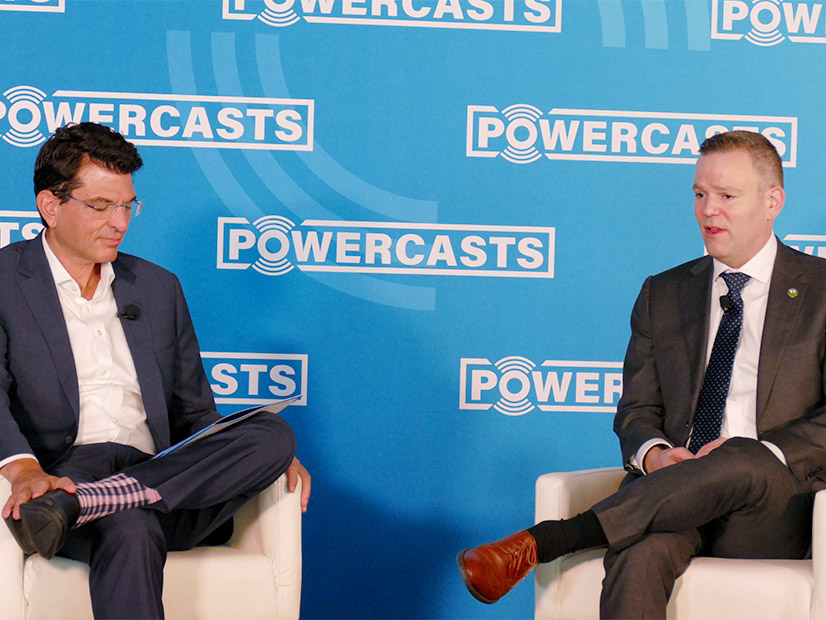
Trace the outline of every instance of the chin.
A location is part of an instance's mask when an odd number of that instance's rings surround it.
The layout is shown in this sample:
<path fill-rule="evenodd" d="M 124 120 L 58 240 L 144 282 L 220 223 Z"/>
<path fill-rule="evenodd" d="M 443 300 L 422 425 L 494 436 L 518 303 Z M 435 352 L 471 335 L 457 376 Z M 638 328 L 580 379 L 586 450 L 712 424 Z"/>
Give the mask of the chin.
<path fill-rule="evenodd" d="M 705 246 L 706 254 L 715 258 L 719 258 L 719 250 L 718 252 L 716 248 L 714 248 L 712 244 L 706 243 Z"/>

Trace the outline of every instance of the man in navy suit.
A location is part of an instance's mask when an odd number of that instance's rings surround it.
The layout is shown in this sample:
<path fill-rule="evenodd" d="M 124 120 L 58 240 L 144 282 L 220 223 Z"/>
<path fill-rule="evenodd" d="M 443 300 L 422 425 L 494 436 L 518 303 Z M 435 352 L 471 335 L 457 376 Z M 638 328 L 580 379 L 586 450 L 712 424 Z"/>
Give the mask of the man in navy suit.
<path fill-rule="evenodd" d="M 0 473 L 11 483 L 12 493 L 1 513 L 23 551 L 50 557 L 55 554 L 89 563 L 92 605 L 96 617 L 163 618 L 161 598 L 163 567 L 167 551 L 188 549 L 200 543 L 224 542 L 231 531 L 231 518 L 241 505 L 286 472 L 291 492 L 302 478 L 302 508 L 306 510 L 310 478 L 295 456 L 295 437 L 284 419 L 264 412 L 159 460 L 150 457 L 220 418 L 200 358 L 200 351 L 181 287 L 175 275 L 142 259 L 117 252 L 132 218 L 140 212 L 131 176 L 143 165 L 137 150 L 117 132 L 92 122 L 61 127 L 40 149 L 34 175 L 36 203 L 46 230 L 39 237 L 0 249 Z"/>
<path fill-rule="evenodd" d="M 548 562 L 566 553 L 592 547 L 607 546 L 600 612 L 602 618 L 663 618 L 676 579 L 696 555 L 739 558 L 803 558 L 810 544 L 813 492 L 826 487 L 826 261 L 787 248 L 773 235 L 773 222 L 784 206 L 782 162 L 772 143 L 757 133 L 734 131 L 709 137 L 701 147 L 694 180 L 694 211 L 708 255 L 646 279 L 631 315 L 632 332 L 624 363 L 624 388 L 614 423 L 628 475 L 617 492 L 571 520 L 544 522 L 495 542 L 459 553 L 461 575 L 472 594 L 485 603 L 494 603 L 541 562 Z"/>

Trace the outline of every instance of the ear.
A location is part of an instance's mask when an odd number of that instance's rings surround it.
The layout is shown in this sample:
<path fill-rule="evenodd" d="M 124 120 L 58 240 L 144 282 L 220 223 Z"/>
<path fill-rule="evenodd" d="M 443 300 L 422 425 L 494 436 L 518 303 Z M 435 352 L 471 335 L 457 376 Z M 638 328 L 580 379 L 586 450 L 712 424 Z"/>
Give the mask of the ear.
<path fill-rule="evenodd" d="M 60 203 L 60 199 L 49 190 L 43 190 L 37 194 L 36 199 L 37 208 L 44 221 L 48 224 L 49 228 L 54 228 L 57 220 L 57 208 Z"/>
<path fill-rule="evenodd" d="M 782 187 L 774 186 L 768 190 L 767 196 L 768 206 L 768 212 L 767 219 L 772 222 L 780 213 L 785 203 L 785 193 Z"/>

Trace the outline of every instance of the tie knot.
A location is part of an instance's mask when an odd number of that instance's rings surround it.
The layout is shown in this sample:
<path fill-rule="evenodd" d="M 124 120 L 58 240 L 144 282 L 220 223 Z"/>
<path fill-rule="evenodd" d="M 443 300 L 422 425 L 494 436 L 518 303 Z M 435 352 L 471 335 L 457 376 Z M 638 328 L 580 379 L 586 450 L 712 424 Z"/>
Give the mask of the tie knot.
<path fill-rule="evenodd" d="M 749 275 L 739 272 L 725 272 L 721 274 L 728 287 L 730 296 L 738 297 L 746 284 L 750 279 Z"/>

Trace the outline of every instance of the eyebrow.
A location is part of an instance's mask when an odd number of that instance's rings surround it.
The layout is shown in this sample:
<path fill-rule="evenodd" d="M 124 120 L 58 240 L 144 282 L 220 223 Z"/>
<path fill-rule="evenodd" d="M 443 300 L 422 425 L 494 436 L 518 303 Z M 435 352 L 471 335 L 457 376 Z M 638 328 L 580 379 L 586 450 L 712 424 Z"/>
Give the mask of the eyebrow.
<path fill-rule="evenodd" d="M 710 190 L 722 192 L 726 192 L 731 193 L 735 192 L 740 191 L 737 187 L 733 186 L 711 186 Z M 709 189 L 695 183 L 691 186 L 694 190 L 701 189 L 707 192 Z"/>
<path fill-rule="evenodd" d="M 90 203 L 91 202 L 97 201 L 110 203 L 115 204 L 121 204 L 107 198 L 100 196 L 98 197 L 88 199 Z M 137 200 L 137 196 L 135 195 L 130 199 L 124 202 L 129 202 Z"/>

